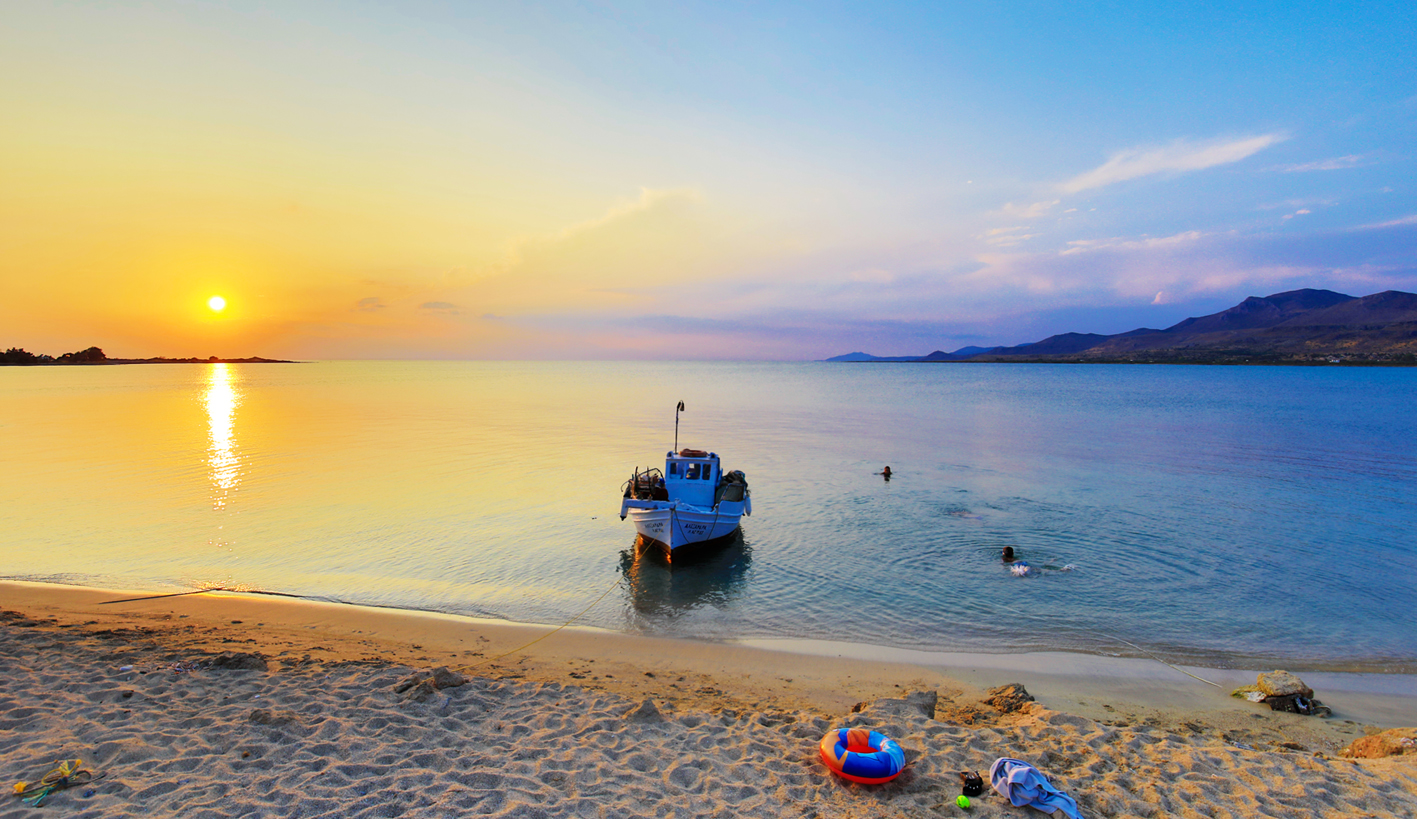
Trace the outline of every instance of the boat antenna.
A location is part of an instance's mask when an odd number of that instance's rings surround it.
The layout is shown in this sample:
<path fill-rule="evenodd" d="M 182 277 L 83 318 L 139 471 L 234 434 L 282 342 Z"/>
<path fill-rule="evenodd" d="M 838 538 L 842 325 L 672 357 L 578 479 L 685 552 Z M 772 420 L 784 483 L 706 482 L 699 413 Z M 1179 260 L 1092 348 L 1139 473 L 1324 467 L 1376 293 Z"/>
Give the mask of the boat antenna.
<path fill-rule="evenodd" d="M 677 443 L 679 424 L 679 413 L 685 410 L 685 404 L 681 399 L 677 405 L 676 409 L 675 424 L 675 435 L 674 452 L 679 452 Z"/>

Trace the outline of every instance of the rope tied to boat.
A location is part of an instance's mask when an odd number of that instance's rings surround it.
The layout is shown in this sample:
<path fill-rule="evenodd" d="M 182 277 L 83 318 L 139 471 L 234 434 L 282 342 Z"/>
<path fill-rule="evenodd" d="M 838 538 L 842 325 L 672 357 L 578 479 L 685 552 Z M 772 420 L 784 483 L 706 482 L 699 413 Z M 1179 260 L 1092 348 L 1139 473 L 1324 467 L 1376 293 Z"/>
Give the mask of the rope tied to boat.
<path fill-rule="evenodd" d="M 557 633 L 570 625 L 583 616 L 603 600 L 606 596 L 623 582 L 623 576 L 618 576 L 614 582 L 597 598 L 578 613 L 562 624 L 529 642 L 493 657 L 483 659 L 471 667 L 475 667 L 491 663 L 523 650 Z"/>

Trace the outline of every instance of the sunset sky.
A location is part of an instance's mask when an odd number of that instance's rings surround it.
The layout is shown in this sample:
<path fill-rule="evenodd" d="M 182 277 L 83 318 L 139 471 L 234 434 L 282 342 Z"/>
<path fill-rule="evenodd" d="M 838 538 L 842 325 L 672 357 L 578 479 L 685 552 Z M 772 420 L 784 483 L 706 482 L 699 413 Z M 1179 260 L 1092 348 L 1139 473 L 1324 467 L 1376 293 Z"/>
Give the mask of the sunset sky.
<path fill-rule="evenodd" d="M 1361 296 L 1387 289 L 1417 291 L 1417 16 L 1413 4 L 723 3 L 296 3 L 6 2 L 0 13 L 0 344 L 53 354 L 98 344 L 113 356 L 260 356 L 296 358 L 642 358 L 815 359 L 856 350 L 891 356 L 1033 341 L 1059 331 L 1119 332 L 1221 310 L 1248 296 L 1314 286 Z"/>

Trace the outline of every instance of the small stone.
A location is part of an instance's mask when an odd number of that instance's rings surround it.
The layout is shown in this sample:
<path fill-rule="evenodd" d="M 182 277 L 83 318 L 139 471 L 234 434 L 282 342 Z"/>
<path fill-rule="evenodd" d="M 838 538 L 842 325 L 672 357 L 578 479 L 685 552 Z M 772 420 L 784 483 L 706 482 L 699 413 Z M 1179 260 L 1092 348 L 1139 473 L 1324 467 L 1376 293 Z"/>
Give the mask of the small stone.
<path fill-rule="evenodd" d="M 418 674 L 414 674 L 402 680 L 394 686 L 395 693 L 403 693 L 423 681 L 425 678 Z"/>
<path fill-rule="evenodd" d="M 248 717 L 249 721 L 257 724 L 279 726 L 298 722 L 298 716 L 292 712 L 269 709 L 254 709 Z"/>
<path fill-rule="evenodd" d="M 1298 677 L 1286 671 L 1278 670 L 1272 672 L 1262 673 L 1258 675 L 1256 687 L 1268 697 L 1292 695 L 1296 694 L 1305 698 L 1312 698 L 1314 694 L 1313 690 L 1305 685 Z"/>
<path fill-rule="evenodd" d="M 420 703 L 428 701 L 436 696 L 437 690 L 431 678 L 426 678 L 421 680 L 408 691 L 407 696 L 408 699 Z"/>
<path fill-rule="evenodd" d="M 982 701 L 1003 713 L 1010 713 L 1023 708 L 1026 703 L 1033 702 L 1035 698 L 1026 691 L 1025 687 L 1021 684 L 1014 683 L 991 689 L 987 692 L 988 696 Z"/>
<path fill-rule="evenodd" d="M 1417 754 L 1417 728 L 1408 727 L 1391 729 L 1357 739 L 1341 750 L 1338 755 L 1352 759 L 1364 758 L 1369 759 Z"/>
<path fill-rule="evenodd" d="M 269 667 L 266 658 L 262 655 L 257 653 L 235 652 L 224 652 L 206 661 L 206 667 L 214 669 L 255 670 L 268 671 Z"/>
<path fill-rule="evenodd" d="M 652 698 L 646 698 L 640 705 L 625 714 L 625 719 L 630 722 L 645 723 L 664 722 L 665 719 Z"/>
<path fill-rule="evenodd" d="M 452 687 L 459 687 L 467 684 L 467 679 L 461 674 L 451 670 L 446 667 L 437 667 L 432 673 L 432 681 L 435 688 L 439 690 Z"/>

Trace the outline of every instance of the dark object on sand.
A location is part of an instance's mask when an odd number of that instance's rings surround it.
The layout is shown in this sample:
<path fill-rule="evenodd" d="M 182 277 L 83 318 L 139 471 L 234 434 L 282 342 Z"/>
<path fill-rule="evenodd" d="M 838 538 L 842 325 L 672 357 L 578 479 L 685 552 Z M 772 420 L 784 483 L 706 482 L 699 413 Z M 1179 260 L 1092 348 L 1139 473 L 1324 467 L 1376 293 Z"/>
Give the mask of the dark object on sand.
<path fill-rule="evenodd" d="M 439 690 L 465 685 L 468 681 L 463 675 L 444 667 L 438 667 L 430 673 L 415 673 L 396 684 L 394 688 L 395 693 L 406 694 L 406 698 L 418 702 L 426 702 L 434 697 Z"/>
<path fill-rule="evenodd" d="M 992 706 L 1003 713 L 1010 713 L 1021 709 L 1026 703 L 1034 701 L 1034 697 L 1028 693 L 1023 685 L 1015 683 L 991 689 L 987 692 L 989 696 L 983 700 L 984 703 Z"/>
<path fill-rule="evenodd" d="M 983 784 L 982 777 L 977 772 L 967 771 L 961 771 L 959 774 L 962 786 L 962 794 L 965 796 L 979 796 L 983 791 Z"/>
<path fill-rule="evenodd" d="M 1304 697 L 1298 694 L 1291 694 L 1287 695 L 1267 697 L 1262 701 L 1269 705 L 1272 710 L 1311 716 L 1327 717 L 1331 715 L 1333 711 L 1316 699 Z"/>
<path fill-rule="evenodd" d="M 1241 687 L 1232 692 L 1232 696 L 1253 702 L 1268 704 L 1272 710 L 1311 716 L 1327 717 L 1332 715 L 1332 710 L 1314 698 L 1314 691 L 1299 678 L 1287 671 L 1278 670 L 1259 674 L 1255 684 Z"/>
<path fill-rule="evenodd" d="M 257 724 L 271 726 L 281 726 L 301 723 L 299 717 L 295 712 L 272 709 L 254 709 L 248 716 L 248 721 Z"/>
<path fill-rule="evenodd" d="M 257 653 L 235 652 L 224 652 L 205 662 L 206 667 L 212 669 L 229 669 L 269 671 L 267 659 L 262 655 Z"/>
<path fill-rule="evenodd" d="M 15 784 L 13 791 L 32 807 L 40 807 L 45 799 L 54 792 L 76 785 L 87 784 L 96 778 L 92 771 L 82 768 L 83 763 L 80 758 L 70 760 L 57 760 L 54 767 L 38 779 L 31 782 Z"/>

